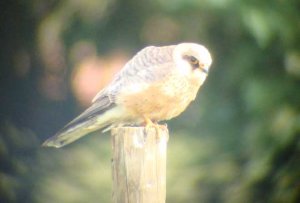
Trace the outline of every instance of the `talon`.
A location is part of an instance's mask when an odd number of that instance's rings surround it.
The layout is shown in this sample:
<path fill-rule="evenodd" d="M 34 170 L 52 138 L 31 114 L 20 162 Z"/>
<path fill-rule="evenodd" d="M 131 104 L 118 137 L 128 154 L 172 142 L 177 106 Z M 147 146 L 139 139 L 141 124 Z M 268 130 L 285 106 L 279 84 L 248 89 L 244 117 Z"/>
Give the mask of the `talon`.
<path fill-rule="evenodd" d="M 144 117 L 145 123 L 145 130 L 147 131 L 152 127 L 156 128 L 154 129 L 158 129 L 157 128 L 156 124 L 152 122 L 152 120 L 146 117 Z M 156 134 L 157 134 L 157 130 L 156 130 Z"/>
<path fill-rule="evenodd" d="M 164 130 L 166 127 L 166 125 L 162 126 L 163 125 L 159 125 L 157 121 L 153 121 L 150 119 L 146 117 L 144 117 L 145 123 L 145 130 L 148 131 L 148 129 L 152 127 L 155 128 L 156 134 L 156 139 L 159 140 L 161 139 L 159 132 L 159 130 Z"/>
<path fill-rule="evenodd" d="M 145 123 L 145 128 L 147 128 L 147 129 L 153 126 L 154 128 L 155 124 L 151 121 L 152 120 L 146 117 L 144 117 Z"/>

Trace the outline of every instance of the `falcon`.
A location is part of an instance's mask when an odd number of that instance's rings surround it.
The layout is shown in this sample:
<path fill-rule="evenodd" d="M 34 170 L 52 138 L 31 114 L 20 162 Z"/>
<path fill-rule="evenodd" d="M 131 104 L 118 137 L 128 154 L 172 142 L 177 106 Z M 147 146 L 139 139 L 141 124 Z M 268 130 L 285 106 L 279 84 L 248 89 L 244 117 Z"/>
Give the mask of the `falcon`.
<path fill-rule="evenodd" d="M 138 125 L 155 126 L 157 122 L 171 119 L 182 113 L 195 98 L 200 87 L 206 79 L 212 60 L 210 53 L 204 46 L 194 43 L 182 43 L 180 44 L 160 47 L 152 46 L 147 47 L 138 52 L 132 59 L 128 61 L 122 69 L 117 73 L 112 82 L 95 96 L 90 107 L 60 130 L 58 133 L 44 142 L 43 146 L 55 147 L 58 148 L 66 145 L 76 140 L 89 133 L 99 129 L 109 129 L 116 127 L 127 125 Z"/>

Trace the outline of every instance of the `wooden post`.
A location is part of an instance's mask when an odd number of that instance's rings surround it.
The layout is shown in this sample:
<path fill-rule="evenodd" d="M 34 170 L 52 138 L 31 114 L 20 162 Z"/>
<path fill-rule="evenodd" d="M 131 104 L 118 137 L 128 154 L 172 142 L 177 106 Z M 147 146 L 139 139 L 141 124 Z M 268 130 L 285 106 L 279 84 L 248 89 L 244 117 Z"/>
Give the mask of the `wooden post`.
<path fill-rule="evenodd" d="M 167 142 L 169 136 L 167 126 L 160 126 L 156 129 L 151 127 L 146 130 L 144 127 L 121 127 L 112 129 L 112 143 L 113 153 L 112 164 L 113 186 L 113 203 L 165 203 L 166 195 L 166 160 Z"/>

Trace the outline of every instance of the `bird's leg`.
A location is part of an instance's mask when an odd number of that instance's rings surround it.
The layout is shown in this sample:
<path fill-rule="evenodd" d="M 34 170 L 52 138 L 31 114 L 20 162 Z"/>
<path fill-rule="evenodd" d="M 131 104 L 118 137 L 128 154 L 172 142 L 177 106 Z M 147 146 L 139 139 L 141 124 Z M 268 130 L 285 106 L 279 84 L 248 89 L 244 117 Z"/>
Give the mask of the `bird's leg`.
<path fill-rule="evenodd" d="M 144 116 L 145 124 L 145 129 L 147 132 L 149 128 L 154 127 L 156 132 L 156 136 L 157 140 L 160 140 L 161 139 L 159 131 L 160 130 L 164 129 L 167 126 L 163 126 L 159 125 L 157 121 L 154 121 L 154 122 L 150 119 Z M 168 138 L 167 139 L 168 141 Z"/>
<path fill-rule="evenodd" d="M 144 120 L 144 122 L 146 130 L 147 130 L 152 127 L 156 128 L 155 127 L 155 125 L 152 121 L 152 120 L 145 116 L 143 116 Z"/>

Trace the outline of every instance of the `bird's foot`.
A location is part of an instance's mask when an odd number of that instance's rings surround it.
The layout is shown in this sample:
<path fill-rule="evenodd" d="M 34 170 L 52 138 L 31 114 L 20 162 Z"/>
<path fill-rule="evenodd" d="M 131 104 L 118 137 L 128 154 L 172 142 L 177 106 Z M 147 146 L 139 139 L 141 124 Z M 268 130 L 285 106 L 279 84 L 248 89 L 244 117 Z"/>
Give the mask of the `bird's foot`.
<path fill-rule="evenodd" d="M 157 123 L 159 122 L 154 121 L 154 122 L 150 119 L 145 117 L 144 119 L 145 121 L 145 131 L 147 132 L 149 129 L 154 128 L 156 132 L 156 139 L 159 140 L 161 139 L 161 135 L 160 131 L 165 130 L 167 127 L 167 125 L 161 125 Z M 169 139 L 167 136 L 167 140 Z"/>

